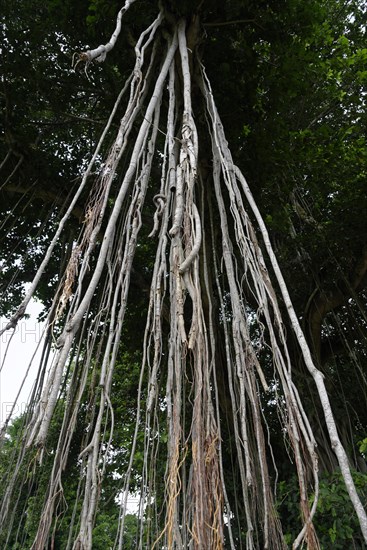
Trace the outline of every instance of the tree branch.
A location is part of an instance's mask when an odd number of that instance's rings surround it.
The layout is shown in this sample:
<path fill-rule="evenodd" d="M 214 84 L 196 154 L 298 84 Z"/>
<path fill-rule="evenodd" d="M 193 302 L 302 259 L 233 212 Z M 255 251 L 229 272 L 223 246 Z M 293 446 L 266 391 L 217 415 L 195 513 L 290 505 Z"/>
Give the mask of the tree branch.
<path fill-rule="evenodd" d="M 206 27 L 215 27 L 231 25 L 237 24 L 248 23 L 256 23 L 255 19 L 239 19 L 237 20 L 226 21 L 216 22 L 212 22 L 204 23 L 203 26 Z"/>
<path fill-rule="evenodd" d="M 109 41 L 105 45 L 101 45 L 94 49 L 79 54 L 79 59 L 73 68 L 81 61 L 85 61 L 87 64 L 94 60 L 101 64 L 104 61 L 108 52 L 112 50 L 115 45 L 121 30 L 121 20 L 124 13 L 128 10 L 130 6 L 136 0 L 126 0 L 125 4 L 118 13 L 116 22 L 116 26 L 114 31 Z"/>
<path fill-rule="evenodd" d="M 353 291 L 358 291 L 364 287 L 366 281 L 367 267 L 367 242 L 363 247 L 361 256 L 354 269 L 346 289 L 345 283 L 338 285 L 337 283 L 334 291 L 327 291 L 320 289 L 316 290 L 307 307 L 305 316 L 307 329 L 310 341 L 315 356 L 320 362 L 321 358 L 321 349 L 322 345 L 321 338 L 321 333 L 322 323 L 326 315 L 331 311 L 344 304 L 351 296 Z"/>
<path fill-rule="evenodd" d="M 15 193 L 25 195 L 32 191 L 35 199 L 41 199 L 48 203 L 51 205 L 56 203 L 58 205 L 62 207 L 65 205 L 66 196 L 64 195 L 61 196 L 51 191 L 48 191 L 44 189 L 37 189 L 29 188 L 18 185 L 12 185 L 10 184 L 5 186 L 2 190 L 9 193 Z M 84 209 L 77 205 L 76 204 L 70 214 L 79 221 L 83 221 L 85 214 Z"/>

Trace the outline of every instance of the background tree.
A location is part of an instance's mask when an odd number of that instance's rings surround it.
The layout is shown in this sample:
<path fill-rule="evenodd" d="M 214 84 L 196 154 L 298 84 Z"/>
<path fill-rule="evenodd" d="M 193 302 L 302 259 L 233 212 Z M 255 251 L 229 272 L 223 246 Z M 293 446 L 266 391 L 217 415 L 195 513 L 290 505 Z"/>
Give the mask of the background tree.
<path fill-rule="evenodd" d="M 364 6 L 359 2 L 227 2 L 175 3 L 126 2 L 124 8 L 102 0 L 77 4 L 33 1 L 5 3 L 4 13 L 2 183 L 3 235 L 2 284 L 6 295 L 2 310 L 11 314 L 8 328 L 15 328 L 34 292 L 48 304 L 48 345 L 56 350 L 48 375 L 43 361 L 24 423 L 24 437 L 17 433 L 19 452 L 14 470 L 6 468 L 1 520 L 15 546 L 21 540 L 8 519 L 14 511 L 16 494 L 33 527 L 20 544 L 44 549 L 60 528 L 62 502 L 75 511 L 68 535 L 68 548 L 92 548 L 116 532 L 115 547 L 124 548 L 126 505 L 129 491 L 139 491 L 141 502 L 136 538 L 143 547 L 227 547 L 284 548 L 291 538 L 295 548 L 305 539 L 309 548 L 320 547 L 313 522 L 318 500 L 319 471 L 332 472 L 339 467 L 366 540 L 367 520 L 349 469 L 366 467 L 355 443 L 366 437 L 365 346 L 366 219 L 365 154 L 365 91 Z M 290 479 L 296 473 L 300 523 L 290 526 L 275 501 L 277 481 Z M 35 500 L 23 483 L 33 469 L 42 489 Z M 118 11 L 117 26 L 106 46 L 87 50 L 86 46 L 104 42 Z M 19 309 L 18 304 L 26 281 L 33 281 Z M 74 468 L 81 473 L 77 489 L 70 480 Z M 361 497 L 363 493 L 363 476 L 357 479 Z M 240 170 L 248 175 L 252 194 Z M 8 439 L 3 451 L 9 459 Z M 112 503 L 106 516 L 105 501 Z"/>

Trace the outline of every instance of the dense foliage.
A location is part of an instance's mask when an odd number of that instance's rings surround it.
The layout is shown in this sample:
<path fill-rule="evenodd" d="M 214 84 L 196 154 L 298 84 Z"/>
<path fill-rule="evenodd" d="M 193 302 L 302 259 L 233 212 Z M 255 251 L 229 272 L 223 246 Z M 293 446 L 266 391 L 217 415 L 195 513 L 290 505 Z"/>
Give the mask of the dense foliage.
<path fill-rule="evenodd" d="M 198 35 L 193 39 L 198 58 L 203 61 L 234 160 L 245 175 L 268 229 L 271 241 L 314 360 L 324 377 L 336 422 L 362 502 L 366 505 L 367 369 L 367 215 L 366 4 L 361 1 L 291 0 L 259 2 L 232 0 L 193 2 L 168 0 L 160 3 L 168 17 L 159 42 L 161 49 L 172 20 L 200 21 Z M 120 38 L 103 63 L 81 63 L 80 53 L 106 42 L 113 31 L 119 1 L 4 0 L 1 18 L 1 95 L 0 178 L 1 315 L 13 315 L 24 295 L 24 284 L 31 282 L 57 227 L 79 186 L 92 153 L 123 85 L 134 66 L 136 41 L 157 15 L 158 2 L 137 0 L 123 16 Z M 139 540 L 154 542 L 165 525 L 169 440 L 166 389 L 168 374 L 165 366 L 159 374 L 154 415 L 148 430 L 146 422 L 149 397 L 148 374 L 139 372 L 147 350 L 143 341 L 151 281 L 154 276 L 156 244 L 149 236 L 153 227 L 165 144 L 165 127 L 159 126 L 155 159 L 150 176 L 139 241 L 131 269 L 129 298 L 103 430 L 104 444 L 109 440 L 93 533 L 93 549 L 112 547 L 121 535 L 118 525 L 126 471 L 131 471 L 129 493 L 142 494 L 148 485 L 155 497 L 141 504 L 140 516 L 126 515 L 123 548 L 135 548 Z M 24 448 L 23 421 L 26 427 L 32 411 L 10 424 L 1 449 L 1 495 L 5 502 L 11 473 L 16 463 L 18 475 L 12 482 L 8 519 L 0 535 L 0 547 L 30 548 L 37 534 L 60 435 L 72 441 L 63 467 L 62 490 L 52 518 L 51 537 L 55 548 L 71 548 L 79 528 L 86 463 L 81 459 L 93 428 L 97 424 L 103 349 L 106 345 L 108 317 L 97 325 L 106 303 L 103 284 L 96 291 L 85 318 L 94 320 L 78 329 L 45 448 Z M 266 452 L 270 481 L 276 488 L 274 505 L 284 531 L 283 544 L 293 544 L 305 518 L 299 508 L 300 490 L 294 475 L 293 450 L 286 438 L 278 407 L 286 399 L 275 372 L 271 338 L 252 283 L 241 269 L 241 249 L 231 251 L 248 316 L 249 332 L 265 377 L 273 382 L 267 392 L 257 379 L 256 393 L 261 401 L 262 422 L 271 445 Z M 323 419 L 322 407 L 290 323 L 280 291 L 275 287 L 282 313 L 293 378 L 316 439 L 321 481 L 318 509 L 314 521 L 321 548 L 364 548 L 357 520 L 349 521 L 354 509 L 346 505 L 347 494 Z M 227 547 L 245 548 L 248 543 L 245 508 L 240 492 L 241 468 L 238 460 L 225 346 L 225 325 L 231 326 L 234 313 L 225 275 L 223 279 L 223 299 L 212 281 L 202 308 L 207 321 L 213 308 L 218 342 L 214 358 L 218 393 L 213 397 L 221 429 L 221 456 L 233 526 L 231 536 L 224 527 Z M 51 349 L 63 329 L 64 316 L 57 317 L 57 301 L 63 292 L 60 283 L 86 220 L 85 209 L 96 173 L 102 169 L 127 105 L 126 98 L 119 104 L 109 133 L 100 150 L 88 185 L 80 194 L 35 291 L 55 321 L 47 337 Z M 212 168 L 211 143 L 200 85 L 193 85 L 192 97 L 199 136 L 200 165 L 204 176 Z M 97 241 L 99 247 L 124 176 L 133 144 L 146 117 L 139 111 L 107 204 Z M 182 442 L 182 462 L 195 463 L 194 450 L 187 445 L 194 421 L 194 372 L 188 364 L 182 400 L 188 405 L 181 423 L 188 439 Z M 217 226 L 203 239 L 213 254 L 212 273 L 223 260 L 218 208 Z M 170 306 L 166 300 L 162 307 L 162 365 L 169 360 Z M 72 417 L 70 402 L 80 404 L 75 432 L 68 435 L 66 419 Z M 200 212 L 209 219 L 215 209 L 214 192 L 207 194 Z M 97 253 L 92 252 L 82 288 L 87 288 L 97 264 Z M 254 528 L 259 549 L 265 540 L 260 521 Z M 185 303 L 185 327 L 193 315 L 193 306 Z M 165 96 L 160 110 L 168 116 L 170 104 Z M 309 479 L 308 503 L 313 503 L 313 480 Z M 78 366 L 88 363 L 86 383 Z M 230 210 L 230 193 L 224 192 L 226 207 Z M 182 468 L 183 485 L 191 474 Z M 317 547 L 310 534 L 309 549 Z M 124 221 L 116 229 L 123 235 Z M 236 226 L 229 230 L 234 240 Z M 274 269 L 267 265 L 272 280 Z"/>

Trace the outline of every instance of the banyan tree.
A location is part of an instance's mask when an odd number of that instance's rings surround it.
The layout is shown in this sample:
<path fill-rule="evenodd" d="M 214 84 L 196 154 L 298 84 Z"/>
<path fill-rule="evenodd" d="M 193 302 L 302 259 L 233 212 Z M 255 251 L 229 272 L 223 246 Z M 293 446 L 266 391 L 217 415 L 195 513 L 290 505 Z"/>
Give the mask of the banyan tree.
<path fill-rule="evenodd" d="M 109 66 L 116 88 L 113 103 L 99 99 L 99 108 L 110 109 L 91 137 L 84 137 L 85 151 L 73 179 L 60 168 L 54 170 L 54 182 L 47 190 L 37 178 L 25 189 L 25 172 L 32 153 L 16 150 L 10 123 L 1 168 L 2 188 L 12 199 L 5 205 L 3 230 L 13 237 L 19 203 L 44 204 L 37 227 L 46 237 L 40 245 L 33 241 L 32 275 L 20 305 L 12 302 L 3 332 L 16 329 L 34 296 L 49 284 L 43 354 L 27 408 L 16 424 L 7 418 L 1 432 L 4 458 L 1 510 L 1 540 L 4 548 L 99 548 L 98 537 L 113 523 L 113 548 L 281 548 L 321 548 L 316 527 L 320 474 L 338 470 L 365 542 L 367 538 L 367 516 L 352 473 L 364 462 L 350 444 L 350 431 L 342 429 L 343 414 L 334 407 L 337 375 L 336 357 L 351 350 L 346 327 L 348 311 L 360 333 L 365 331 L 364 287 L 367 265 L 363 236 L 353 244 L 353 253 L 339 273 L 310 289 L 303 311 L 296 291 L 306 273 L 309 256 L 299 235 L 325 230 L 313 217 L 306 168 L 287 170 L 290 159 L 285 158 L 283 171 L 274 163 L 280 190 L 284 176 L 291 206 L 285 224 L 294 253 L 289 273 L 274 218 L 278 199 L 269 186 L 262 196 L 253 170 L 246 181 L 246 136 L 254 131 L 244 117 L 247 94 L 246 81 L 239 81 L 232 105 L 219 89 L 232 70 L 231 55 L 244 59 L 251 40 L 258 55 L 272 66 L 271 40 L 264 38 L 269 20 L 281 25 L 281 16 L 270 5 L 254 7 L 251 2 L 196 2 L 127 0 L 115 16 L 103 19 L 105 42 L 71 52 L 67 76 L 93 88 L 101 64 Z M 279 506 L 278 487 L 282 479 L 294 479 L 294 504 L 299 520 L 290 541 Z M 310 103 L 303 111 L 320 110 L 319 118 L 304 124 L 295 141 L 307 147 L 307 133 L 330 115 L 329 107 Z M 65 132 L 50 146 L 69 149 L 63 161 L 66 165 L 78 146 Z M 325 341 L 344 333 L 344 349 L 324 357 Z M 357 392 L 365 392 L 366 368 L 355 360 Z M 240 121 L 241 135 L 221 118 L 221 105 Z M 345 95 L 339 94 L 340 117 L 358 118 L 341 103 L 353 93 L 353 80 Z M 97 9 L 110 14 L 107 4 L 93 1 L 89 24 L 93 26 Z M 271 180 L 268 159 L 257 158 L 257 170 Z M 132 537 L 130 502 L 133 494 L 139 500 Z M 48 44 L 46 57 L 52 73 L 58 64 Z M 248 83 L 248 93 L 266 89 L 266 82 Z M 220 54 L 222 31 L 233 50 Z M 334 206 L 346 187 L 327 194 Z M 74 118 L 92 116 L 79 105 Z M 56 39 L 69 51 L 61 30 Z M 362 431 L 367 419 L 352 420 Z M 44 124 L 53 124 L 42 109 Z M 273 204 L 273 214 L 265 216 L 269 204 Z M 365 341 L 353 331 L 354 342 Z M 257 112 L 260 117 L 268 108 L 263 105 Z M 105 514 L 109 502 L 115 514 Z M 287 213 L 279 198 L 279 212 Z M 17 437 L 10 436 L 17 424 Z"/>

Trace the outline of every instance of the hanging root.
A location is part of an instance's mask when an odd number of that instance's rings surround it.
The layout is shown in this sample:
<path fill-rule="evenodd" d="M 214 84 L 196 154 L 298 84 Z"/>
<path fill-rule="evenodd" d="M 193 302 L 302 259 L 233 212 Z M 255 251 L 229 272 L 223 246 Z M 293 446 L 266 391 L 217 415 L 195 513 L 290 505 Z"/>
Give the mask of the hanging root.
<path fill-rule="evenodd" d="M 163 548 L 223 549 L 225 528 L 231 549 L 238 545 L 230 522 L 240 521 L 246 548 L 285 549 L 286 545 L 275 507 L 271 478 L 277 464 L 271 464 L 271 430 L 266 421 L 263 399 L 274 399 L 283 434 L 298 477 L 303 525 L 292 546 L 297 549 L 305 540 L 310 548 L 319 548 L 313 522 L 318 496 L 318 465 L 313 432 L 292 377 L 292 367 L 283 320 L 263 254 L 247 212 L 249 207 L 256 220 L 306 365 L 317 386 L 331 440 L 367 541 L 367 524 L 335 426 L 322 375 L 314 366 L 257 206 L 239 169 L 234 165 L 203 65 L 196 83 L 205 103 L 192 102 L 193 67 L 199 68 L 194 45 L 188 42 L 185 20 L 164 26 L 165 16 L 163 9 L 135 44 L 136 64 L 118 99 L 81 184 L 59 226 L 23 304 L 5 329 L 15 326 L 33 294 L 69 216 L 87 183 L 123 96 L 127 95 L 124 111 L 112 145 L 90 190 L 81 235 L 75 244 L 53 307 L 60 332 L 56 354 L 26 422 L 26 440 L 2 508 L 4 526 L 21 471 L 35 445 L 46 451 L 57 404 L 63 405 L 63 418 L 33 549 L 49 546 L 52 530 L 57 528 L 57 507 L 63 496 L 63 477 L 79 422 L 84 422 L 78 458 L 81 475 L 69 534 L 68 549 L 93 549 L 93 531 L 107 467 L 117 456 L 113 431 L 120 422 L 114 406 L 114 389 L 121 383 L 114 371 L 120 360 L 134 256 L 140 245 L 147 246 L 141 237 L 146 196 L 152 196 L 155 207 L 152 232 L 155 246 L 144 335 L 136 412 L 127 412 L 136 419 L 131 442 L 122 441 L 131 450 L 118 477 L 115 499 L 121 502 L 115 548 L 124 549 L 125 518 L 131 482 L 140 483 L 140 528 L 136 535 L 138 548 Z M 127 0 L 118 15 L 115 31 L 107 44 L 79 55 L 75 64 L 102 61 L 114 46 L 121 29 L 121 17 L 134 1 Z M 156 189 L 151 170 L 158 149 L 161 174 Z M 310 478 L 316 490 L 312 507 L 308 494 Z M 162 456 L 166 456 L 164 480 L 159 479 Z M 259 349 L 264 350 L 268 358 L 263 365 Z M 207 127 L 195 125 L 206 118 Z M 210 157 L 200 165 L 204 153 Z M 140 126 L 134 131 L 139 113 Z M 167 39 L 168 28 L 175 28 Z"/>
<path fill-rule="evenodd" d="M 194 203 L 192 206 L 194 216 L 195 224 L 195 237 L 192 249 L 190 253 L 182 263 L 179 269 L 180 274 L 182 275 L 188 271 L 195 258 L 197 257 L 201 246 L 201 242 L 202 238 L 200 217 L 197 208 Z"/>

